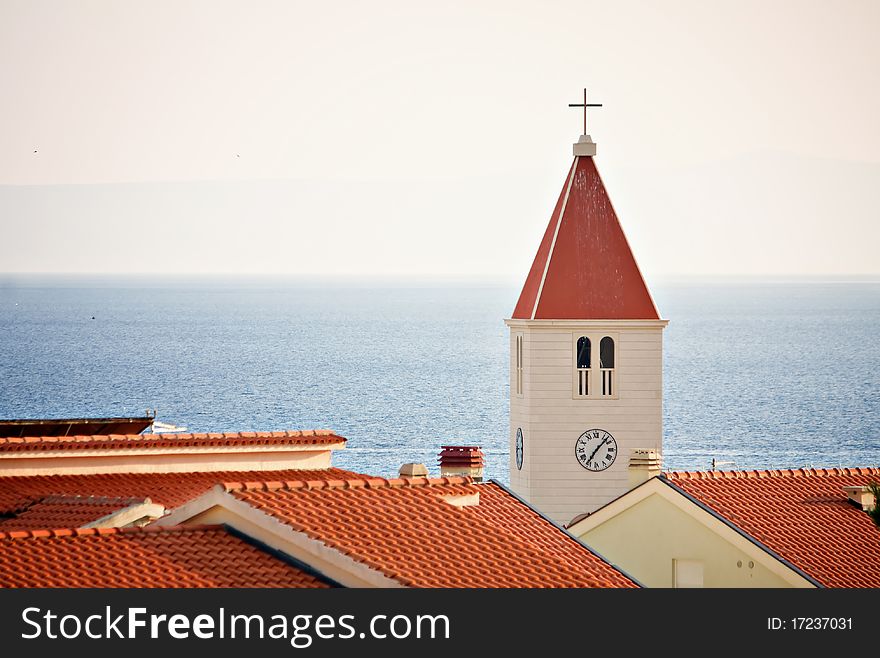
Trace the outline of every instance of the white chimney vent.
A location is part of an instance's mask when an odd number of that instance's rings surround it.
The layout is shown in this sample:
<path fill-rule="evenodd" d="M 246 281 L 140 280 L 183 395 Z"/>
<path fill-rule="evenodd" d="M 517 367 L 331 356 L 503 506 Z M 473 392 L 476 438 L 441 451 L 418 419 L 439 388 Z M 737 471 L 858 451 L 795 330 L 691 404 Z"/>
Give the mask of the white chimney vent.
<path fill-rule="evenodd" d="M 659 451 L 651 449 L 637 449 L 631 451 L 628 473 L 629 471 L 629 483 L 630 489 L 634 488 L 638 486 L 661 473 L 662 463 L 662 457 Z"/>
<path fill-rule="evenodd" d="M 426 466 L 421 463 L 406 463 L 400 466 L 399 473 L 400 477 L 428 477 L 428 471 Z"/>
<path fill-rule="evenodd" d="M 849 500 L 856 505 L 865 511 L 869 511 L 873 509 L 876 503 L 874 495 L 869 486 L 847 486 L 843 488 Z"/>

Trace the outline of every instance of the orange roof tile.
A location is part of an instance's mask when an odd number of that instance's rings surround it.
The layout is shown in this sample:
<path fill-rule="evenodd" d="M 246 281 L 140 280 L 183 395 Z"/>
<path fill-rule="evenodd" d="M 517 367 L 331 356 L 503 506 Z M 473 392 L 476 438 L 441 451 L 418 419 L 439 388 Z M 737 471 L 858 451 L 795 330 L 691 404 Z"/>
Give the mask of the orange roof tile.
<path fill-rule="evenodd" d="M 0 518 L 0 532 L 8 532 L 12 530 L 21 530 L 55 528 L 69 528 L 80 527 L 136 504 L 150 502 L 150 498 L 133 498 L 68 495 L 53 495 L 40 499 L 9 518 Z"/>
<path fill-rule="evenodd" d="M 153 526 L 141 529 L 40 530 L 0 533 L 0 587 L 71 588 L 75 587 L 194 588 L 225 587 L 260 587 L 327 588 L 329 584 L 320 578 L 266 552 L 222 527 L 158 528 Z"/>
<path fill-rule="evenodd" d="M 880 531 L 868 514 L 849 502 L 843 490 L 844 486 L 864 486 L 871 482 L 880 482 L 880 468 L 837 468 L 758 471 L 671 472 L 665 475 L 666 481 L 702 503 L 823 585 L 829 587 L 880 587 Z"/>
<path fill-rule="evenodd" d="M 318 470 L 236 471 L 165 473 L 131 473 L 34 476 L 12 476 L 0 477 L 0 514 L 10 514 L 20 512 L 37 501 L 51 495 L 150 498 L 153 502 L 169 508 L 178 506 L 209 490 L 218 483 L 231 480 L 254 480 L 258 479 L 281 480 L 357 479 L 365 476 L 341 469 L 331 468 Z"/>
<path fill-rule="evenodd" d="M 347 441 L 329 430 L 308 430 L 292 431 L 178 434 L 140 434 L 118 435 L 67 436 L 15 437 L 0 438 L 0 452 L 117 449 L 238 447 L 301 445 L 328 445 Z"/>
<path fill-rule="evenodd" d="M 226 483 L 227 491 L 246 503 L 399 582 L 412 587 L 636 587 L 636 583 L 495 483 L 477 484 L 465 477 L 419 478 L 385 479 Z M 479 495 L 479 503 L 458 508 L 440 497 L 468 496 Z"/>

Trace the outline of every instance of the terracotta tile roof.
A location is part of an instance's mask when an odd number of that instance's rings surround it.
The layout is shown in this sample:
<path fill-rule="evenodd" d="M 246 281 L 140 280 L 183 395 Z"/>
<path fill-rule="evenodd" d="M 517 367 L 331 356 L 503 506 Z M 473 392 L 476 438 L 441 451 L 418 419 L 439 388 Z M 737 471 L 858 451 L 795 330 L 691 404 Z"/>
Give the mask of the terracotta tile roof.
<path fill-rule="evenodd" d="M 235 471 L 167 473 L 133 473 L 33 476 L 14 476 L 0 477 L 0 514 L 10 514 L 20 512 L 32 504 L 50 495 L 150 498 L 153 502 L 169 508 L 178 506 L 202 494 L 221 482 L 238 479 L 303 480 L 340 479 L 365 477 L 353 472 L 335 468 L 317 470 Z"/>
<path fill-rule="evenodd" d="M 667 481 L 698 500 L 827 587 L 880 587 L 880 531 L 868 514 L 849 502 L 843 486 L 864 486 L 871 482 L 880 482 L 880 468 L 851 468 L 847 469 L 810 469 L 765 471 L 697 472 L 675 472 L 666 474 Z"/>
<path fill-rule="evenodd" d="M 634 582 L 495 483 L 475 484 L 467 477 L 431 478 L 386 479 L 228 483 L 225 489 L 244 502 L 405 585 L 416 587 L 636 587 Z M 478 494 L 478 504 L 458 507 L 443 500 L 449 497 L 467 497 L 473 501 Z"/>
<path fill-rule="evenodd" d="M 575 157 L 512 315 L 515 319 L 658 319 L 659 315 L 629 245 L 592 157 Z"/>
<path fill-rule="evenodd" d="M 327 583 L 287 562 L 273 556 L 221 527 L 159 528 L 153 526 L 141 529 L 38 530 L 27 532 L 0 533 L 0 587 L 29 587 L 52 588 L 92 587 L 177 588 L 246 587 L 326 588 Z"/>
<path fill-rule="evenodd" d="M 151 502 L 149 498 L 133 498 L 67 495 L 53 495 L 40 499 L 10 518 L 0 518 L 0 532 L 8 532 L 12 530 L 22 530 L 56 528 L 78 528 L 133 505 Z"/>
<path fill-rule="evenodd" d="M 187 433 L 74 436 L 10 437 L 0 438 L 0 453 L 27 451 L 51 451 L 168 448 L 246 447 L 267 446 L 302 445 L 327 445 L 347 441 L 329 430 L 304 430 L 298 431 L 212 433 L 185 434 Z"/>

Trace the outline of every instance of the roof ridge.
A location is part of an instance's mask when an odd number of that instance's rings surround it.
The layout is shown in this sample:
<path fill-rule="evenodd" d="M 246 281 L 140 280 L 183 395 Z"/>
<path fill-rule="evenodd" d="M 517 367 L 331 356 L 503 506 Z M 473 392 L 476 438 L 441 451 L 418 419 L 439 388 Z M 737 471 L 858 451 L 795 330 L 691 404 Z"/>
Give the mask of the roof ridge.
<path fill-rule="evenodd" d="M 39 443 L 49 443 L 96 442 L 126 440 L 137 440 L 142 441 L 175 439 L 179 440 L 210 439 L 263 438 L 296 438 L 334 436 L 343 438 L 330 429 L 306 429 L 304 430 L 217 432 L 179 433 L 114 434 L 107 434 L 54 436 L 48 435 L 16 437 L 0 437 L 0 445 L 15 445 Z"/>
<path fill-rule="evenodd" d="M 210 524 L 194 524 L 192 525 L 180 525 L 166 526 L 150 525 L 139 527 L 121 527 L 74 528 L 39 529 L 0 532 L 0 540 L 9 540 L 90 536 L 124 534 L 152 534 L 168 532 L 177 532 L 215 530 L 220 530 L 224 529 L 222 525 Z"/>
<path fill-rule="evenodd" d="M 74 501 L 79 503 L 94 504 L 121 503 L 135 504 L 136 503 L 146 503 L 148 504 L 152 502 L 149 497 L 137 496 L 100 496 L 73 494 L 50 494 L 33 502 L 31 506 L 36 504 L 45 503 L 57 503 Z"/>
<path fill-rule="evenodd" d="M 779 478 L 802 477 L 827 477 L 861 475 L 880 475 L 880 467 L 863 466 L 859 467 L 804 468 L 794 469 L 770 469 L 695 471 L 668 471 L 664 473 L 669 479 L 678 480 L 706 480 L 739 479 Z"/>
<path fill-rule="evenodd" d="M 438 478 L 419 477 L 387 478 L 365 476 L 357 479 L 353 478 L 334 480 L 306 480 L 223 482 L 221 486 L 227 491 L 265 491 L 288 490 L 343 489 L 366 488 L 436 486 L 473 484 L 473 479 L 468 476 L 446 476 Z"/>
<path fill-rule="evenodd" d="M 317 429 L 311 430 L 254 431 L 232 432 L 199 433 L 116 434 L 88 435 L 20 437 L 0 437 L 0 453 L 72 451 L 102 449 L 106 450 L 171 449 L 181 448 L 190 449 L 238 448 L 253 445 L 282 449 L 289 446 L 344 444 L 348 441 L 331 430 Z"/>
<path fill-rule="evenodd" d="M 207 471 L 194 468 L 194 470 L 166 472 L 154 472 L 134 473 L 130 472 L 96 473 L 55 473 L 35 475 L 6 474 L 0 473 L 0 484 L 5 480 L 17 479 L 44 480 L 62 480 L 72 478 L 120 479 L 138 476 L 151 477 L 167 476 L 208 475 L 219 473 L 231 474 L 236 473 L 255 473 L 254 469 L 237 467 L 231 463 L 229 468 L 218 471 Z M 340 472 L 344 474 L 355 474 L 359 476 L 368 477 L 367 475 L 358 473 L 337 467 L 333 466 L 326 468 L 296 468 L 292 469 L 286 468 L 272 469 L 282 471 L 291 470 L 325 472 Z M 223 481 L 218 479 L 218 483 Z"/>

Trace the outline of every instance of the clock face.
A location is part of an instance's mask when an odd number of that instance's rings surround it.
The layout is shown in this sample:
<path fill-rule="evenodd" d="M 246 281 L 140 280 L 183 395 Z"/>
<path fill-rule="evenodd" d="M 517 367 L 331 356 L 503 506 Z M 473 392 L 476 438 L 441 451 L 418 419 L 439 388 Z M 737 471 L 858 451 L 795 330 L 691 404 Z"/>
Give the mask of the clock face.
<path fill-rule="evenodd" d="M 575 446 L 576 457 L 581 466 L 591 471 L 603 471 L 612 465 L 618 453 L 618 447 L 614 438 L 610 433 L 602 429 L 591 429 L 584 432 L 578 439 Z"/>
<path fill-rule="evenodd" d="M 516 434 L 516 445 L 515 449 L 516 453 L 516 464 L 518 469 L 521 470 L 523 463 L 523 436 L 521 428 L 518 428 Z"/>

